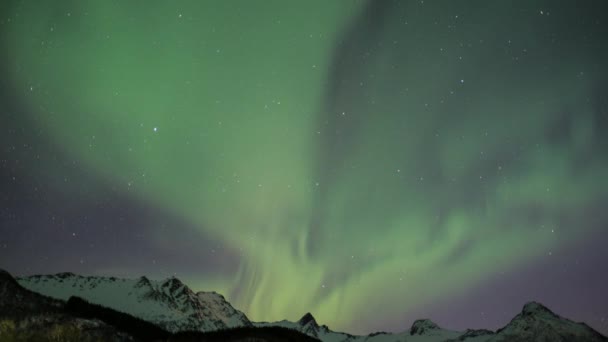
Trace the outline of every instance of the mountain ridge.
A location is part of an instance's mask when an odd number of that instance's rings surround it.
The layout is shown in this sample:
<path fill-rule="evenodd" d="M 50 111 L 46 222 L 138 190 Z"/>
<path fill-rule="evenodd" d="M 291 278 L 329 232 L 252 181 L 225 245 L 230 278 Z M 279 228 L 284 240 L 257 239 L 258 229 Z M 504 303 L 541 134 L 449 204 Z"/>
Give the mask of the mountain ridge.
<path fill-rule="evenodd" d="M 484 329 L 468 329 L 464 331 L 445 330 L 428 318 L 415 320 L 409 329 L 399 333 L 378 332 L 367 335 L 353 335 L 348 333 L 333 331 L 326 325 L 320 325 L 311 312 L 307 312 L 298 321 L 252 322 L 240 311 L 236 309 L 220 294 L 214 291 L 203 291 L 195 292 L 175 276 L 162 280 L 151 280 L 145 276 L 133 279 L 110 277 L 83 276 L 68 272 L 51 275 L 38 275 L 16 278 L 18 285 L 54 298 L 61 299 L 77 295 L 91 302 L 129 313 L 136 317 L 149 321 L 172 332 L 192 330 L 197 331 L 216 331 L 228 328 L 250 327 L 263 328 L 279 327 L 294 330 L 325 342 L 342 342 L 365 341 L 377 342 L 390 341 L 426 342 L 455 341 L 481 342 L 520 341 L 589 341 L 607 342 L 607 338 L 584 323 L 577 323 L 557 315 L 540 303 L 532 301 L 525 304 L 520 312 L 505 326 L 495 331 Z M 108 291 L 114 291 L 111 297 L 107 295 Z M 0 271 L 0 278 L 4 277 Z"/>
<path fill-rule="evenodd" d="M 243 327 L 216 330 L 211 332 L 186 331 L 175 333 L 168 332 L 157 325 L 111 308 L 89 302 L 79 297 L 72 296 L 66 301 L 51 298 L 24 288 L 7 272 L 0 269 L 0 341 L 42 341 L 87 342 L 99 341 L 116 342 L 188 342 L 193 341 L 220 342 L 240 342 L 254 340 L 258 342 L 280 342 L 285 341 L 300 342 L 314 342 L 319 340 L 297 331 L 276 327 L 263 328 Z M 71 273 L 63 273 L 56 279 L 64 279 L 72 277 Z"/>
<path fill-rule="evenodd" d="M 68 272 L 48 275 L 36 275 L 16 278 L 17 282 L 26 288 L 59 299 L 66 300 L 71 296 L 77 296 L 96 304 L 100 304 L 154 323 L 171 332 L 191 330 L 203 332 L 242 326 L 252 326 L 245 314 L 233 308 L 229 302 L 221 295 L 215 292 L 193 291 L 176 277 L 170 277 L 163 280 L 151 280 L 144 276 L 132 279 L 98 276 L 83 276 Z"/>

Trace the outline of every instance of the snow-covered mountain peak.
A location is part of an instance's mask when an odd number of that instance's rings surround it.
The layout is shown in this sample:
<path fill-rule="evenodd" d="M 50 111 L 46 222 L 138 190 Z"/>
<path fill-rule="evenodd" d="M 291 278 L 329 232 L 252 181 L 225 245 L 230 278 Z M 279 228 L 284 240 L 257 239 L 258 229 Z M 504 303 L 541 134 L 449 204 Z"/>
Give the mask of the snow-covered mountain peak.
<path fill-rule="evenodd" d="M 164 287 L 166 283 L 167 284 L 172 286 L 174 285 L 181 286 L 179 285 L 184 285 L 177 277 L 173 276 L 172 276 L 168 278 L 167 278 L 161 282 L 163 285 Z"/>
<path fill-rule="evenodd" d="M 147 288 L 151 288 L 152 285 L 150 280 L 146 277 L 145 276 L 141 276 L 141 277 L 137 279 L 137 281 L 135 285 L 136 288 L 141 288 L 145 287 Z"/>
<path fill-rule="evenodd" d="M 310 323 L 318 327 L 318 325 L 314 317 L 311 313 L 307 313 L 297 322 L 301 325 L 304 326 Z"/>
<path fill-rule="evenodd" d="M 550 310 L 548 308 L 537 302 L 532 301 L 525 304 L 522 310 L 522 314 L 527 316 L 532 315 L 539 315 L 552 317 L 556 317 L 556 315 Z"/>
<path fill-rule="evenodd" d="M 505 337 L 505 340 L 538 341 L 568 341 L 572 342 L 579 341 L 606 341 L 606 338 L 592 329 L 584 323 L 577 323 L 559 316 L 541 304 L 536 302 L 529 302 L 523 306 L 522 312 L 517 315 L 504 327 L 498 330 L 495 335 Z"/>
<path fill-rule="evenodd" d="M 163 281 L 160 285 L 162 291 L 173 297 L 188 296 L 194 296 L 194 292 L 189 289 L 185 284 L 175 277 L 171 277 Z"/>
<path fill-rule="evenodd" d="M 440 330 L 440 327 L 435 323 L 429 319 L 419 319 L 414 322 L 410 330 L 410 335 L 423 335 L 429 332 L 429 331 Z"/>
<path fill-rule="evenodd" d="M 319 337 L 319 332 L 324 333 L 329 330 L 325 327 L 321 330 L 320 327 L 311 313 L 306 313 L 297 323 L 300 327 L 298 330 L 310 336 Z"/>

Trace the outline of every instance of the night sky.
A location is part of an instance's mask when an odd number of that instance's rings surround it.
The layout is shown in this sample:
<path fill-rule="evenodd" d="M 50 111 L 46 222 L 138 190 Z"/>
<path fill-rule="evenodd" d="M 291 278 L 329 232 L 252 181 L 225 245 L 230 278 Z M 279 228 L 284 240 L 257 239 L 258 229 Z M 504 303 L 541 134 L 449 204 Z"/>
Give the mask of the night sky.
<path fill-rule="evenodd" d="M 414 319 L 429 317 L 446 329 L 497 328 L 507 323 L 530 300 L 538 300 L 556 312 L 608 334 L 608 28 L 607 1 L 246 1 L 0 1 L 0 266 L 16 275 L 70 271 L 81 274 L 161 278 L 176 275 L 195 290 L 217 290 L 252 320 L 296 320 L 308 311 L 332 329 L 358 333 L 407 330 Z"/>

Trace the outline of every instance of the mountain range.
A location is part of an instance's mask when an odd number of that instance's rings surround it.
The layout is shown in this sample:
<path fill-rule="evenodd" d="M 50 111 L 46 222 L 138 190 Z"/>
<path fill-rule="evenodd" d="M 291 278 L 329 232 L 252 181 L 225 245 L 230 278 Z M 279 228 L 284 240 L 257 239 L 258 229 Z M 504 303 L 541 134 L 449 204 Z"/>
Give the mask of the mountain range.
<path fill-rule="evenodd" d="M 327 326 L 318 323 L 311 313 L 307 313 L 295 322 L 284 320 L 276 322 L 251 322 L 244 313 L 234 308 L 222 295 L 215 292 L 195 292 L 175 277 L 159 281 L 146 278 L 126 279 L 112 277 L 82 276 L 71 273 L 27 276 L 14 279 L 9 273 L 0 270 L 0 340 L 2 336 L 2 318 L 17 315 L 17 325 L 29 324 L 33 321 L 46 319 L 46 326 L 50 326 L 50 322 L 60 322 L 74 330 L 85 330 L 104 340 L 149 340 L 140 336 L 129 336 L 128 332 L 115 325 L 130 320 L 148 332 L 158 328 L 164 332 L 159 340 L 179 340 L 171 337 L 189 331 L 205 333 L 189 340 L 214 340 L 204 336 L 213 336 L 211 332 L 241 331 L 248 337 L 254 336 L 262 341 L 303 340 L 309 339 L 330 342 L 368 341 L 373 342 L 396 341 L 419 342 L 461 341 L 472 342 L 526 341 L 608 341 L 607 338 L 583 323 L 577 323 L 557 315 L 538 302 L 530 302 L 524 305 L 522 311 L 505 326 L 497 331 L 479 330 L 454 331 L 441 328 L 429 319 L 416 320 L 410 328 L 400 333 L 379 332 L 363 336 L 334 331 Z M 74 316 L 88 310 L 94 313 L 84 317 Z M 109 312 L 99 316 L 97 306 Z M 74 310 L 77 304 L 84 306 L 85 310 Z M 121 317 L 117 320 L 103 319 L 109 317 Z M 301 335 L 289 335 L 290 331 Z M 224 336 L 216 340 L 227 340 Z M 39 318 L 42 312 L 45 319 Z M 260 333 L 267 337 L 259 338 Z"/>
<path fill-rule="evenodd" d="M 170 332 L 187 331 L 191 330 L 200 331 L 210 331 L 229 328 L 251 326 L 251 323 L 243 313 L 235 309 L 227 302 L 223 296 L 215 292 L 194 292 L 177 278 L 172 277 L 162 281 L 150 280 L 143 276 L 136 279 L 127 279 L 111 277 L 88 277 L 76 275 L 72 273 L 62 273 L 53 275 L 38 275 L 27 277 L 17 278 L 18 283 L 29 290 L 62 300 L 67 300 L 72 296 L 80 297 L 90 302 L 102 305 L 154 323 Z"/>

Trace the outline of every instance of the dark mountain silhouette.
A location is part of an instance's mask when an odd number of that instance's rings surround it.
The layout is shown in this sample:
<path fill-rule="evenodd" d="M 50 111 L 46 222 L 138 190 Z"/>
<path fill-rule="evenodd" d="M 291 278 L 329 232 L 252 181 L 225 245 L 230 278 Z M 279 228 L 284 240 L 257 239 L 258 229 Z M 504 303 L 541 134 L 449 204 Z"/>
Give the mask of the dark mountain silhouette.
<path fill-rule="evenodd" d="M 114 327 L 96 319 L 85 319 L 69 313 L 65 306 L 65 302 L 30 291 L 24 288 L 6 271 L 0 269 L 0 341 L 46 341 L 50 335 L 58 341 L 133 341 L 134 339 L 128 334 L 120 331 Z"/>

